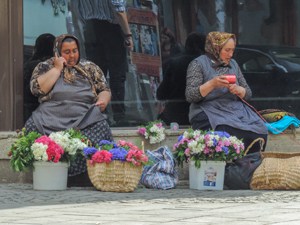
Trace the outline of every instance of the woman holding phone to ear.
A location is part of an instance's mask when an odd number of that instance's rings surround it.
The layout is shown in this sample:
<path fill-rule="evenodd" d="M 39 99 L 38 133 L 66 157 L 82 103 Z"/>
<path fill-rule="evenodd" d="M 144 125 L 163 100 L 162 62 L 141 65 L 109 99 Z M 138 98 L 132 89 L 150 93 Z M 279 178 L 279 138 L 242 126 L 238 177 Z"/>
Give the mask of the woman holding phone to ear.
<path fill-rule="evenodd" d="M 268 132 L 263 120 L 244 102 L 252 97 L 252 93 L 238 65 L 232 57 L 235 49 L 236 42 L 236 38 L 234 34 L 223 32 L 211 32 L 207 35 L 205 47 L 206 54 L 199 57 L 192 61 L 189 65 L 187 72 L 186 97 L 187 101 L 191 103 L 189 113 L 189 119 L 192 125 L 193 129 L 207 130 L 212 129 L 221 131 L 225 131 L 230 134 L 243 139 L 246 149 L 252 142 L 258 138 L 263 138 L 265 142 L 263 149 L 264 150 L 266 145 Z M 250 152 L 260 151 L 261 148 L 257 142 L 250 150 Z M 232 75 L 236 76 L 235 82 Z"/>
<path fill-rule="evenodd" d="M 52 132 L 65 130 L 70 128 L 79 129 L 86 136 L 90 139 L 93 145 L 98 144 L 100 140 L 113 140 L 110 128 L 106 120 L 108 118 L 103 113 L 111 99 L 111 94 L 102 71 L 97 65 L 90 61 L 80 58 L 79 42 L 75 36 L 65 34 L 57 37 L 54 43 L 54 57 L 38 64 L 34 70 L 31 79 L 30 85 L 32 93 L 39 98 L 40 105 L 32 114 L 32 116 L 26 121 L 25 126 L 27 132 L 34 131 L 38 131 L 39 133 L 48 135 Z M 69 171 L 69 180 L 74 182 L 68 181 L 69 185 L 83 186 L 92 184 L 79 184 L 73 183 L 77 180 L 89 182 L 87 174 L 86 163 L 84 159 L 79 157 L 71 165 Z"/>

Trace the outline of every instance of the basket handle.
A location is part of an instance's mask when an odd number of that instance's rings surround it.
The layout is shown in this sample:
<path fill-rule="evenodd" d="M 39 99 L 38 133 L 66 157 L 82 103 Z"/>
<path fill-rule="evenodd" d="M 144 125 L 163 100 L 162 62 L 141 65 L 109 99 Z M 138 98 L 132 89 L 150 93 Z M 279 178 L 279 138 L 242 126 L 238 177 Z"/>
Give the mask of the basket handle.
<path fill-rule="evenodd" d="M 265 142 L 266 141 L 262 138 L 260 137 L 252 141 L 250 145 L 249 145 L 245 151 L 245 156 L 252 147 L 255 143 L 260 142 L 260 152 L 262 152 L 263 146 Z"/>

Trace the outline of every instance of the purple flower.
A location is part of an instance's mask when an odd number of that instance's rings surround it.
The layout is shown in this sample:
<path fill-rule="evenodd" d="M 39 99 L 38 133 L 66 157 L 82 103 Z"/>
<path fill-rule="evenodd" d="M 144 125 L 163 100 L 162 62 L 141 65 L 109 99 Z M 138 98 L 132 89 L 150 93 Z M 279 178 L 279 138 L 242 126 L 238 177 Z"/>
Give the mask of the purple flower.
<path fill-rule="evenodd" d="M 183 135 L 180 135 L 178 138 L 178 142 L 180 142 L 183 137 Z"/>
<path fill-rule="evenodd" d="M 105 145 L 109 145 L 113 144 L 114 146 L 115 143 L 111 141 L 106 140 L 102 140 L 99 142 L 99 146 Z"/>
<path fill-rule="evenodd" d="M 226 146 L 222 147 L 222 149 L 226 156 L 227 155 L 229 154 L 229 150 L 228 147 L 224 147 Z"/>
<path fill-rule="evenodd" d="M 225 137 L 228 138 L 230 137 L 230 134 L 226 133 L 228 132 L 222 131 L 216 131 L 212 132 L 212 133 L 221 137 Z"/>
<path fill-rule="evenodd" d="M 124 148 L 120 147 L 118 148 L 114 148 L 108 151 L 111 153 L 112 153 L 112 160 L 115 160 L 126 161 L 126 157 L 128 153 Z"/>
<path fill-rule="evenodd" d="M 213 138 L 213 145 L 216 146 L 218 145 L 218 140 L 215 138 Z"/>
<path fill-rule="evenodd" d="M 105 140 L 101 140 L 99 143 L 99 148 L 102 150 L 107 150 L 107 151 L 113 148 L 119 147 L 112 141 Z"/>
<path fill-rule="evenodd" d="M 99 150 L 93 147 L 87 147 L 83 149 L 83 153 L 85 157 L 85 158 L 89 158 Z"/>

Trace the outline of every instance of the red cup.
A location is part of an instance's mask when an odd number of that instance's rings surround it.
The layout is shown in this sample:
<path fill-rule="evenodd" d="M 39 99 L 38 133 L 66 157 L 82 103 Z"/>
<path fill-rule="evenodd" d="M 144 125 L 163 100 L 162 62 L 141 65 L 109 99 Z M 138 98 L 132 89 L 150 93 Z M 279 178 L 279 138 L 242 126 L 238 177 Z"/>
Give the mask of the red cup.
<path fill-rule="evenodd" d="M 226 76 L 226 80 L 231 84 L 235 84 L 236 82 L 236 75 L 232 74 L 227 74 L 223 75 Z"/>

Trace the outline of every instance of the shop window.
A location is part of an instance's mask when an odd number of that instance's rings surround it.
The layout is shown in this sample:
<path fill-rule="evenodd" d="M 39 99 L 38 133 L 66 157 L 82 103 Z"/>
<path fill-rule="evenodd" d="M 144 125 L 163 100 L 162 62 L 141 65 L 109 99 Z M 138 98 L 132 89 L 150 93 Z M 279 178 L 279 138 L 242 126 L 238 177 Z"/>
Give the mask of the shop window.
<path fill-rule="evenodd" d="M 125 83 L 125 96 L 121 103 L 125 103 L 125 118 L 121 121 L 114 120 L 113 105 L 121 102 L 111 102 L 107 112 L 111 126 L 123 127 L 132 126 L 137 126 L 147 121 L 157 119 L 159 114 L 163 111 L 166 102 L 157 100 L 157 89 L 163 78 L 163 64 L 162 60 L 163 54 L 162 29 L 167 26 L 172 32 L 177 45 L 177 53 L 181 51 L 187 36 L 190 32 L 195 31 L 205 34 L 215 30 L 236 33 L 238 44 L 235 56 L 253 92 L 254 98 L 252 102 L 257 109 L 274 108 L 281 108 L 300 116 L 300 98 L 298 89 L 299 59 L 298 49 L 300 45 L 299 38 L 299 18 L 295 17 L 299 9 L 299 2 L 294 0 L 280 0 L 276 1 L 266 0 L 189 0 L 190 7 L 179 7 L 187 2 L 183 0 L 140 1 L 139 0 L 128 1 L 128 15 L 131 31 L 136 39 L 134 49 L 128 57 L 128 66 Z M 50 0 L 23 0 L 24 26 L 24 62 L 31 56 L 35 40 L 41 33 L 50 33 L 56 36 L 63 33 L 73 33 L 81 40 L 81 56 L 86 57 L 86 43 L 84 39 L 84 25 L 78 16 L 78 12 L 71 3 L 68 8 L 68 0 L 62 1 L 66 5 L 52 5 Z M 263 55 L 270 55 L 266 58 L 272 58 L 271 62 L 255 58 L 240 62 L 236 57 L 243 57 L 238 48 L 244 45 L 255 50 L 263 51 Z M 290 46 L 297 50 L 287 49 L 276 56 L 273 49 L 259 49 L 270 45 L 277 47 Z M 249 73 L 257 71 L 260 77 L 265 76 L 262 81 L 252 79 Z M 273 97 L 268 99 L 265 94 L 261 95 L 261 89 Z M 84 5 L 87 1 L 73 0 L 69 2 L 80 2 Z M 112 76 L 108 72 L 106 80 L 111 81 Z M 183 99 L 173 100 L 180 103 Z M 265 87 L 271 84 L 271 90 Z M 274 102 L 274 98 L 281 100 Z M 278 86 L 274 85 L 276 80 Z"/>
<path fill-rule="evenodd" d="M 97 38 L 107 37 L 108 42 L 115 38 L 103 32 L 109 33 L 109 30 L 99 33 L 98 28 L 91 28 L 87 35 L 87 22 L 83 21 L 82 10 L 86 9 L 89 3 L 88 1 L 68 0 L 57 1 L 43 0 L 23 0 L 24 14 L 24 65 L 32 55 L 36 39 L 42 34 L 49 33 L 55 36 L 66 33 L 74 34 L 80 41 L 81 57 L 89 59 L 97 64 L 106 74 L 106 78 L 112 90 L 113 99 L 107 109 L 108 120 L 111 127 L 127 127 L 140 125 L 148 121 L 157 119 L 159 111 L 159 105 L 156 99 L 156 91 L 161 74 L 161 58 L 158 19 L 158 10 L 157 1 L 132 1 L 128 2 L 127 15 L 134 42 L 134 47 L 133 51 L 127 54 L 127 61 L 126 65 L 121 65 L 117 63 L 110 69 L 106 70 L 104 63 L 105 56 L 100 57 L 102 50 L 96 48 L 96 42 Z M 115 68 L 122 67 L 125 73 L 124 77 L 118 77 Z M 122 92 L 120 85 L 124 80 L 125 92 Z M 102 28 L 106 26 L 103 22 Z"/>

